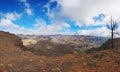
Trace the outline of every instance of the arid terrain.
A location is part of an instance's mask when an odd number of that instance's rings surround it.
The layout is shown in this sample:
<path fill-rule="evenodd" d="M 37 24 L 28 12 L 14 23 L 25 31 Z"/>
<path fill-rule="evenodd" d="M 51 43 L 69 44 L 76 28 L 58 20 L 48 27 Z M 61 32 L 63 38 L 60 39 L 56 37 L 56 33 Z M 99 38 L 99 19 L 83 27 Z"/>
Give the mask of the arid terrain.
<path fill-rule="evenodd" d="M 62 37 L 58 38 L 56 38 L 60 36 L 49 36 L 51 37 L 45 36 L 40 36 L 42 37 L 37 36 L 31 38 L 30 36 L 25 37 L 21 37 L 21 38 L 13 34 L 6 32 L 4 32 L 0 31 L 0 72 L 120 72 L 120 38 L 114 39 L 114 49 L 110 49 L 111 47 L 110 40 L 109 40 L 104 43 L 103 39 L 99 42 L 95 40 L 91 39 L 93 40 L 86 39 L 83 37 L 80 38 L 79 36 L 75 37 L 69 38 L 69 36 Z"/>

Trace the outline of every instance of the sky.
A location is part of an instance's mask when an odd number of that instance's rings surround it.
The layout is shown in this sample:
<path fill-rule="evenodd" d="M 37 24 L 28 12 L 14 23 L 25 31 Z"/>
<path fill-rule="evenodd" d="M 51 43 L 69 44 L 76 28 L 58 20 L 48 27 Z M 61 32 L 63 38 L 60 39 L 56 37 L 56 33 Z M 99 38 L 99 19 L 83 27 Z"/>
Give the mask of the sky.
<path fill-rule="evenodd" d="M 106 37 L 110 36 L 110 31 L 111 30 L 107 29 L 106 24 L 109 24 L 111 16 L 112 16 L 115 21 L 119 24 L 120 22 L 120 0 L 0 0 L 0 30 L 5 31 L 7 31 L 15 34 L 34 35 L 52 35 L 56 34 L 71 35 L 83 35 L 102 36 L 106 36 Z M 117 28 L 116 32 L 120 32 L 120 27 Z"/>

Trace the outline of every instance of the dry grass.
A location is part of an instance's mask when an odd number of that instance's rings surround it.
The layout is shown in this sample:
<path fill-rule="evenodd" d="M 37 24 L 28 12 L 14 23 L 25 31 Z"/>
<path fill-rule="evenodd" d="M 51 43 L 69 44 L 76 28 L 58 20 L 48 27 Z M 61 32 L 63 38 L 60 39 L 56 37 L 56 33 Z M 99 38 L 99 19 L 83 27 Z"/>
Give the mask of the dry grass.
<path fill-rule="evenodd" d="M 37 40 L 33 39 L 25 39 L 23 40 L 22 41 L 24 46 L 27 46 L 32 44 L 36 44 L 37 42 Z"/>

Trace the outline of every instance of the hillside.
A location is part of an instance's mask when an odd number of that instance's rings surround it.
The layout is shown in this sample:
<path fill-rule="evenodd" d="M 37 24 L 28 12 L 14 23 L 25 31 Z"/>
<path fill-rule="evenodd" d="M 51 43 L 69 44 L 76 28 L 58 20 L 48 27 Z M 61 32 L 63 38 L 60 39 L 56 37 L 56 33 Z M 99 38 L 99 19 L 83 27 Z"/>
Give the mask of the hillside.
<path fill-rule="evenodd" d="M 30 51 L 37 55 L 44 55 L 49 57 L 52 56 L 61 56 L 62 55 L 74 53 L 75 50 L 73 45 L 65 44 L 61 44 L 52 42 L 48 40 L 42 40 L 44 41 L 39 41 L 35 44 L 34 44 L 27 46 L 26 50 Z"/>
<path fill-rule="evenodd" d="M 28 72 L 32 71 L 33 72 L 37 72 L 35 71 L 39 72 L 39 67 L 42 67 L 38 64 L 36 63 L 40 60 L 41 60 L 42 57 L 39 57 L 28 51 L 24 51 L 25 49 L 25 48 L 22 43 L 21 39 L 15 35 L 7 32 L 4 32 L 0 31 L 0 72 Z M 34 63 L 33 61 L 34 59 Z"/>
<path fill-rule="evenodd" d="M 120 38 L 115 38 L 113 41 L 113 47 L 116 49 L 120 49 Z M 101 47 L 103 49 L 107 49 L 111 48 L 111 42 L 110 38 L 107 42 L 106 40 L 106 44 L 105 42 Z"/>
<path fill-rule="evenodd" d="M 23 46 L 21 39 L 13 34 L 6 32 L 4 32 L 0 31 L 0 72 L 120 72 L 120 51 L 115 49 L 111 49 L 98 51 L 94 51 L 90 53 L 79 53 L 81 52 L 75 53 L 71 53 L 59 56 L 53 57 L 45 56 L 44 54 L 42 55 L 37 55 L 29 51 L 25 50 L 26 47 Z M 49 45 L 54 45 L 52 44 L 41 42 L 44 44 L 40 45 L 40 46 L 44 47 L 46 44 Z M 66 47 L 69 48 L 69 47 L 70 46 Z"/>

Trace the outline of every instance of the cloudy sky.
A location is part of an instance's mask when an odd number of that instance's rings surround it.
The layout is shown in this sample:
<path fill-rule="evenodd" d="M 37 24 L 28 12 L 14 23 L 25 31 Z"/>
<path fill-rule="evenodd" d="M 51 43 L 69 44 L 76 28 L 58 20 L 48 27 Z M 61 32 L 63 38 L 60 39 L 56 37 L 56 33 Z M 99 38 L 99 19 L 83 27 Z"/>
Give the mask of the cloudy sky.
<path fill-rule="evenodd" d="M 60 34 L 71 35 L 75 34 L 84 35 L 105 36 L 109 36 L 110 35 L 110 31 L 106 28 L 106 23 L 110 23 L 110 19 L 111 15 L 119 24 L 120 20 L 120 0 L 0 0 L 0 30 L 4 31 L 8 31 L 12 33 L 19 34 L 28 34 L 33 35 L 31 34 L 40 35 L 47 35 Z M 119 28 L 115 31 L 120 31 L 120 28 Z"/>

